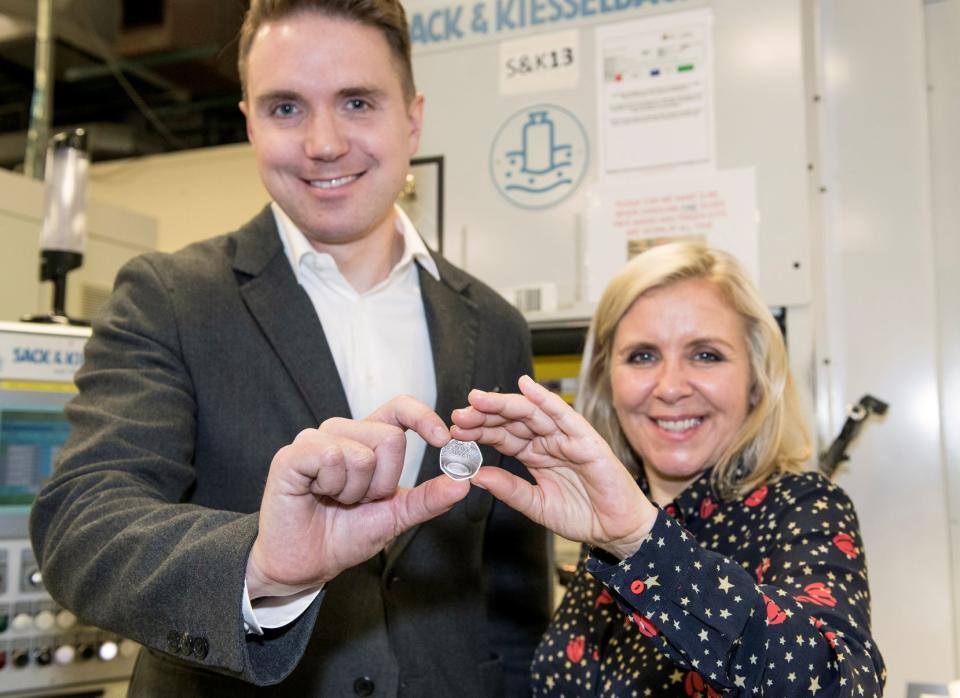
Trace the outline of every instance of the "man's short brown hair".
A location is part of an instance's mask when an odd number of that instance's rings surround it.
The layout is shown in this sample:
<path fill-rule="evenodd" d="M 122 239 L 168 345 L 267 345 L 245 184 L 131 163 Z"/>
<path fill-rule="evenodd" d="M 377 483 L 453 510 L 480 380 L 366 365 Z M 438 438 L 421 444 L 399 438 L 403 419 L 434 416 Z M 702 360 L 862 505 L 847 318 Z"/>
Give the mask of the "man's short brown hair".
<path fill-rule="evenodd" d="M 411 58 L 411 43 L 405 10 L 398 0 L 252 0 L 250 8 L 245 16 L 240 32 L 238 50 L 238 67 L 243 92 L 246 99 L 246 63 L 256 34 L 263 25 L 301 12 L 317 12 L 330 17 L 355 21 L 380 30 L 386 40 L 396 62 L 405 99 L 409 102 L 416 95 Z"/>

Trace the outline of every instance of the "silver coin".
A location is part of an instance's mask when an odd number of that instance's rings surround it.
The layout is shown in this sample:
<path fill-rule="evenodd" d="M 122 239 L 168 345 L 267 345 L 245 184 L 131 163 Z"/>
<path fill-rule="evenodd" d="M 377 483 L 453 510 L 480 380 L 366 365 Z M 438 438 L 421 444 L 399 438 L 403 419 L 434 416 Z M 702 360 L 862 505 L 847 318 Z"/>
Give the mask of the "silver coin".
<path fill-rule="evenodd" d="M 482 464 L 482 454 L 476 442 L 466 442 L 453 439 L 440 449 L 440 468 L 446 475 L 455 480 L 469 479 L 475 476 Z"/>

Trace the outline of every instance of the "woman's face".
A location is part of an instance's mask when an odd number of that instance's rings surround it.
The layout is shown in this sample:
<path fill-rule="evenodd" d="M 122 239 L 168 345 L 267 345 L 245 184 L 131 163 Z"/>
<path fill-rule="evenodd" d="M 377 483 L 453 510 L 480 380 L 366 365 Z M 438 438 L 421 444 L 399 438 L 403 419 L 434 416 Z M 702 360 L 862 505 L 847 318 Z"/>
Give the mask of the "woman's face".
<path fill-rule="evenodd" d="M 735 438 L 750 409 L 751 372 L 745 320 L 731 307 L 713 284 L 700 278 L 678 282 L 647 292 L 636 300 L 621 320 L 614 334 L 610 371 L 613 405 L 624 433 L 634 450 L 641 456 L 654 501 L 661 505 L 669 503 L 719 457 Z"/>

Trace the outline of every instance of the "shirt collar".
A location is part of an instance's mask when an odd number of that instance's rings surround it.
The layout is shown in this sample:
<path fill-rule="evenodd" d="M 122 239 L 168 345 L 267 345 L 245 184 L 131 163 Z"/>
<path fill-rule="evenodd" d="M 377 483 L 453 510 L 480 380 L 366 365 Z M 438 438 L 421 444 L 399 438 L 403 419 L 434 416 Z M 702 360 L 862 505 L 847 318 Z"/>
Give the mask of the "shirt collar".
<path fill-rule="evenodd" d="M 712 507 L 719 503 L 719 498 L 714 492 L 711 481 L 712 466 L 706 470 L 682 492 L 676 498 L 673 503 L 678 508 L 685 520 L 690 520 L 696 517 L 709 518 L 709 514 L 705 515 L 704 507 Z M 705 500 L 709 500 L 710 504 L 705 504 Z"/>
<path fill-rule="evenodd" d="M 435 280 L 440 281 L 439 271 L 435 261 L 429 252 L 422 238 L 409 218 L 402 208 L 395 205 L 397 231 L 404 237 L 404 252 L 395 268 L 400 268 L 411 260 L 416 260 Z"/>
<path fill-rule="evenodd" d="M 271 207 L 285 252 L 299 281 L 302 261 L 313 257 L 328 260 L 330 265 L 335 265 L 330 255 L 318 252 L 313 248 L 308 239 L 276 202 L 272 202 Z M 403 269 L 414 260 L 439 282 L 440 277 L 437 265 L 415 227 L 403 210 L 395 204 L 394 209 L 396 216 L 396 230 L 403 238 L 403 251 L 400 259 L 391 272 L 392 275 Z"/>
<path fill-rule="evenodd" d="M 683 523 L 699 516 L 705 499 L 709 499 L 713 505 L 719 503 L 719 498 L 715 493 L 711 481 L 710 475 L 713 469 L 709 467 L 671 502 L 662 508 Z M 650 493 L 649 484 L 641 466 L 637 481 L 642 491 L 649 497 Z"/>

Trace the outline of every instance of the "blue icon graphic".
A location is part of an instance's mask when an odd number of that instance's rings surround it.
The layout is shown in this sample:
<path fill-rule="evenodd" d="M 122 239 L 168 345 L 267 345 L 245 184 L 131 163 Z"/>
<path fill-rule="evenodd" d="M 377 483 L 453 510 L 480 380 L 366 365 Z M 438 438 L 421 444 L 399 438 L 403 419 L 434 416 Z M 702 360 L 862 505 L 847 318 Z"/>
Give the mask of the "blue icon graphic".
<path fill-rule="evenodd" d="M 575 190 L 583 176 L 588 160 L 588 148 L 586 134 L 581 124 L 571 112 L 554 105 L 536 105 L 515 113 L 500 127 L 493 141 L 490 158 L 491 175 L 499 192 L 513 204 L 526 208 L 547 208 L 560 202 Z"/>

